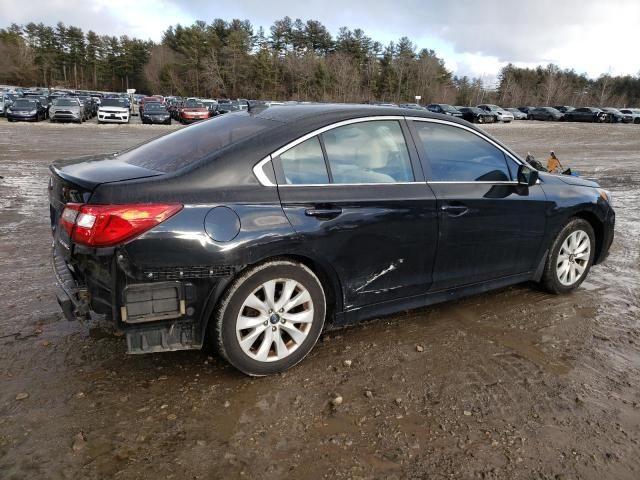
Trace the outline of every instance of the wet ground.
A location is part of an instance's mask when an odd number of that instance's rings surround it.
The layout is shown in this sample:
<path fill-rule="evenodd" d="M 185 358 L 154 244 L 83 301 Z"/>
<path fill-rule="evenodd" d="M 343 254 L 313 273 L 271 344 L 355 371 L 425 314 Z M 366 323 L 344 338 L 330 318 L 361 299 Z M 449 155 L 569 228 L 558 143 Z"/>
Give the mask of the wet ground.
<path fill-rule="evenodd" d="M 640 474 L 640 127 L 632 125 L 591 125 L 526 122 L 485 127 L 523 155 L 529 150 L 541 160 L 553 148 L 564 164 L 598 180 L 613 192 L 617 214 L 616 238 L 609 261 L 593 269 L 587 282 L 571 296 L 552 296 L 526 284 L 369 323 L 324 335 L 308 359 L 286 374 L 251 380 L 228 367 L 211 352 L 181 352 L 127 357 L 124 339 L 98 327 L 91 328 L 64 320 L 53 297 L 53 278 L 49 263 L 50 237 L 46 191 L 48 165 L 53 159 L 118 150 L 178 127 L 16 124 L 0 119 L 0 376 L 0 478 L 174 479 L 247 478 L 325 478 L 638 479 Z"/>

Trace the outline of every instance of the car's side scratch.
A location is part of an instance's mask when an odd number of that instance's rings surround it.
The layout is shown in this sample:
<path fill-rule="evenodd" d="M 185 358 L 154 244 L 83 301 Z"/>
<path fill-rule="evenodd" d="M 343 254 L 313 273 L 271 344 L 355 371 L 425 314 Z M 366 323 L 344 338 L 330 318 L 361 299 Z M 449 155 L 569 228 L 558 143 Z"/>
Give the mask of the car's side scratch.
<path fill-rule="evenodd" d="M 362 285 L 355 290 L 354 292 L 365 293 L 364 289 L 372 283 L 388 273 L 389 273 L 397 269 L 397 265 L 403 263 L 404 259 L 400 258 L 397 262 L 393 262 L 387 267 L 381 271 L 375 274 L 370 278 Z"/>

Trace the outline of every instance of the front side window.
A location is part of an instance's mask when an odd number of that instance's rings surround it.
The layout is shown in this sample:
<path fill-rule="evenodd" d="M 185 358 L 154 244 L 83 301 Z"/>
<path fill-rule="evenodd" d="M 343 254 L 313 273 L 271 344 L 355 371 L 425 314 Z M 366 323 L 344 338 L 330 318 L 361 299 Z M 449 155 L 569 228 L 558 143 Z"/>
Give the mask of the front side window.
<path fill-rule="evenodd" d="M 297 184 L 329 184 L 329 179 L 321 146 L 317 136 L 309 139 L 288 150 L 280 155 L 280 162 L 282 166 L 286 184 L 294 185 Z"/>
<path fill-rule="evenodd" d="M 334 183 L 339 184 L 412 182 L 414 177 L 407 146 L 399 122 L 383 120 L 362 122 L 335 128 L 322 134 L 328 161 Z"/>
<path fill-rule="evenodd" d="M 414 122 L 421 146 L 426 157 L 426 169 L 429 181 L 463 182 L 478 181 L 489 181 L 493 182 L 510 181 L 511 178 L 503 152 L 487 141 L 473 133 L 457 127 L 435 123 L 425 122 Z"/>

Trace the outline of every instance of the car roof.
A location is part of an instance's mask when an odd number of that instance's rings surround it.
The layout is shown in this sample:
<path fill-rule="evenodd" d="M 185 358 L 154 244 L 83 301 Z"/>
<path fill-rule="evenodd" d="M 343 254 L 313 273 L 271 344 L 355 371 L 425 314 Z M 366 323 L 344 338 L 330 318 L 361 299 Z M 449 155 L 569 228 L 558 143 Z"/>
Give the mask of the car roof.
<path fill-rule="evenodd" d="M 263 109 L 259 107 L 253 107 L 251 113 L 258 117 L 289 124 L 297 124 L 300 130 L 306 130 L 307 125 L 317 128 L 347 119 L 374 116 L 405 116 L 441 119 L 442 115 L 433 113 L 426 110 L 418 110 L 399 107 L 372 105 L 340 104 L 289 104 L 285 105 L 279 105 Z M 450 121 L 457 121 L 451 117 L 445 117 Z"/>

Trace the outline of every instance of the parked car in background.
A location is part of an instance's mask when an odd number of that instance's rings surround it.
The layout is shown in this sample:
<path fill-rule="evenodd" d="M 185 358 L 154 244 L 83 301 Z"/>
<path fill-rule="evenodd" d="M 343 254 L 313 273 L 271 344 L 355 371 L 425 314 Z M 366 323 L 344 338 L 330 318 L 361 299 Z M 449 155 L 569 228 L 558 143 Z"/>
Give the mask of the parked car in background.
<path fill-rule="evenodd" d="M 609 123 L 629 123 L 633 122 L 633 116 L 629 114 L 624 114 L 619 109 L 609 107 L 605 107 L 601 110 L 605 112 L 606 116 L 605 121 Z"/>
<path fill-rule="evenodd" d="M 179 114 L 178 119 L 182 124 L 191 123 L 210 118 L 210 112 L 203 102 L 195 99 L 188 99 L 178 110 Z"/>
<path fill-rule="evenodd" d="M 148 102 L 145 106 L 143 113 L 141 115 L 141 120 L 143 124 L 162 124 L 171 125 L 171 117 L 169 112 L 163 104 L 155 102 Z"/>
<path fill-rule="evenodd" d="M 311 351 L 325 326 L 340 327 L 372 317 L 425 306 L 523 282 L 538 281 L 549 293 L 566 294 L 581 286 L 592 266 L 606 259 L 613 238 L 615 217 L 608 192 L 593 182 L 576 177 L 539 173 L 501 143 L 460 119 L 399 108 L 344 105 L 295 105 L 225 115 L 177 131 L 121 153 L 52 164 L 49 189 L 54 265 L 59 286 L 58 300 L 67 319 L 84 319 L 93 311 L 108 316 L 125 335 L 128 352 L 136 354 L 201 348 L 207 338 L 225 360 L 248 375 L 267 375 L 283 371 L 297 364 Z"/>
<path fill-rule="evenodd" d="M 430 104 L 426 106 L 426 109 L 432 112 L 446 115 L 461 118 L 463 117 L 462 113 L 452 106 L 447 104 Z"/>
<path fill-rule="evenodd" d="M 216 100 L 208 99 L 201 99 L 202 103 L 206 106 L 209 111 L 211 117 L 218 115 L 218 111 L 217 110 L 218 106 L 218 102 Z"/>
<path fill-rule="evenodd" d="M 19 98 L 23 98 L 20 94 L 16 93 L 4 93 L 3 98 L 4 113 L 6 114 L 6 110 Z"/>
<path fill-rule="evenodd" d="M 496 122 L 496 116 L 493 114 L 485 111 L 476 107 L 469 107 L 455 106 L 456 109 L 461 112 L 463 119 L 472 123 L 492 123 Z"/>
<path fill-rule="evenodd" d="M 529 117 L 527 117 L 527 113 L 525 113 L 516 108 L 511 107 L 513 108 L 505 108 L 506 111 L 510 112 L 514 116 L 514 120 L 525 120 Z"/>
<path fill-rule="evenodd" d="M 416 110 L 425 110 L 425 107 L 420 105 L 416 103 L 406 103 L 404 104 L 400 104 L 399 107 L 404 108 Z"/>
<path fill-rule="evenodd" d="M 130 119 L 130 114 L 128 102 L 123 98 L 103 98 L 97 112 L 97 118 L 98 124 L 107 123 L 129 123 Z"/>
<path fill-rule="evenodd" d="M 606 119 L 606 113 L 601 110 L 601 109 L 593 107 L 581 107 L 569 111 L 564 114 L 564 120 L 568 121 L 583 122 L 604 122 Z"/>
<path fill-rule="evenodd" d="M 571 111 L 575 110 L 575 107 L 569 106 L 564 106 L 560 105 L 562 106 L 556 106 L 552 107 L 564 114 Z"/>
<path fill-rule="evenodd" d="M 5 93 L 0 91 L 0 116 L 4 116 L 5 114 Z"/>
<path fill-rule="evenodd" d="M 46 114 L 45 118 L 49 118 L 49 109 L 52 101 L 50 96 L 46 95 L 42 95 L 36 97 L 40 102 L 43 107 L 45 108 L 45 112 Z"/>
<path fill-rule="evenodd" d="M 247 109 L 247 103 L 243 101 L 235 100 L 234 101 L 228 100 L 218 100 L 218 112 L 221 114 L 239 111 Z M 384 104 L 382 103 L 378 106 L 392 106 L 397 107 L 397 105 L 389 104 Z M 296 104 L 299 102 L 295 102 Z"/>
<path fill-rule="evenodd" d="M 77 123 L 81 123 L 85 121 L 84 103 L 80 101 L 80 99 L 76 97 L 60 97 L 54 99 L 50 108 L 49 122 L 65 121 L 69 121 Z"/>
<path fill-rule="evenodd" d="M 37 122 L 46 118 L 46 108 L 43 106 L 38 98 L 30 97 L 16 99 L 10 107 L 6 111 L 6 116 L 9 122 L 20 121 L 33 121 Z"/>
<path fill-rule="evenodd" d="M 636 108 L 627 108 L 625 109 L 621 109 L 620 112 L 626 115 L 630 115 L 632 118 L 632 122 L 635 124 L 640 124 L 640 109 Z"/>
<path fill-rule="evenodd" d="M 513 114 L 496 105 L 490 104 L 484 104 L 476 106 L 485 111 L 493 114 L 496 116 L 496 120 L 501 122 L 508 123 L 514 120 Z"/>
<path fill-rule="evenodd" d="M 564 114 L 554 108 L 550 107 L 538 107 L 529 111 L 527 115 L 528 119 L 532 120 L 553 121 L 558 121 L 563 119 Z"/>
<path fill-rule="evenodd" d="M 532 110 L 537 107 L 529 106 L 524 106 L 522 107 L 517 107 L 518 110 L 526 114 L 528 114 L 530 110 Z"/>
<path fill-rule="evenodd" d="M 138 105 L 140 114 L 142 114 L 144 107 L 146 103 L 164 103 L 164 97 L 160 96 L 148 96 L 139 100 Z"/>

